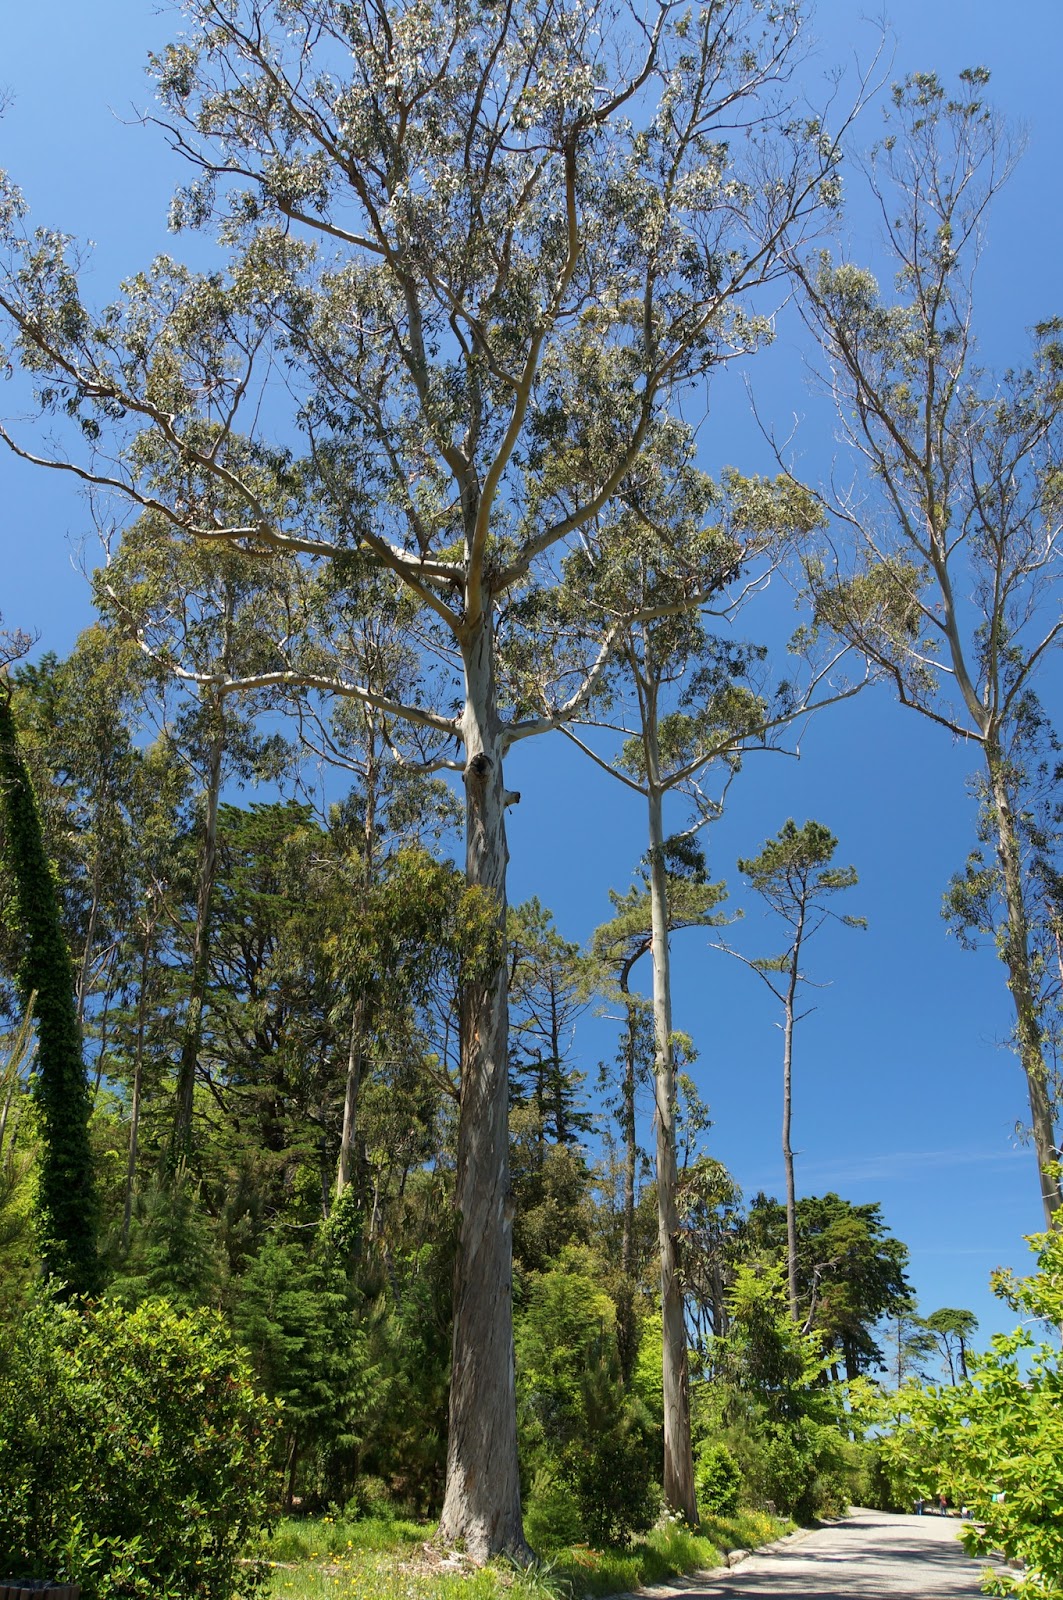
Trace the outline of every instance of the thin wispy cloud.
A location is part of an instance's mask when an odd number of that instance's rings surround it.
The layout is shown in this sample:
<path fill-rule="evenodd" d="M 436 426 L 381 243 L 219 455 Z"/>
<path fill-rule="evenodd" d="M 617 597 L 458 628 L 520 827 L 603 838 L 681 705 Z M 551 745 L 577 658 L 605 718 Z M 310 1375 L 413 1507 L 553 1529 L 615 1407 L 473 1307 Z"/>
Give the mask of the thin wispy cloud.
<path fill-rule="evenodd" d="M 1017 1160 L 1028 1159 L 1028 1152 L 1018 1148 L 996 1149 L 953 1149 L 909 1150 L 870 1154 L 857 1158 L 850 1156 L 843 1160 L 802 1162 L 798 1154 L 798 1167 L 801 1185 L 805 1190 L 863 1181 L 903 1183 L 922 1179 L 928 1170 L 977 1166 L 1006 1166 Z M 748 1178 L 744 1186 L 749 1191 L 777 1186 L 783 1181 L 781 1165 L 770 1173 Z"/>

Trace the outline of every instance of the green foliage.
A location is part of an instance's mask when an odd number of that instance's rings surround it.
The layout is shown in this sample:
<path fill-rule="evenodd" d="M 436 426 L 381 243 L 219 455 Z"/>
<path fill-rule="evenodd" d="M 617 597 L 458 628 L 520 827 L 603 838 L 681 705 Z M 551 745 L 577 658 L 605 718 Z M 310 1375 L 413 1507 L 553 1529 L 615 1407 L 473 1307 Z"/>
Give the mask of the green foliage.
<path fill-rule="evenodd" d="M 858 881 L 855 867 L 830 867 L 838 841 L 825 826 L 810 819 L 800 828 L 789 818 L 776 838 L 768 839 L 757 858 L 739 860 L 738 866 L 756 892 L 762 895 L 777 913 L 792 925 L 803 907 L 820 909 L 818 903 L 824 896 L 855 885 Z M 859 919 L 844 917 L 842 921 L 848 926 L 864 926 Z"/>
<path fill-rule="evenodd" d="M 257 1593 L 263 1577 L 258 1565 L 244 1560 L 269 1514 L 272 1409 L 253 1384 L 246 1360 L 217 1315 L 201 1311 L 182 1316 L 164 1301 L 147 1302 L 132 1312 L 106 1304 L 84 1314 L 41 1292 L 4 1342 L 0 1367 L 0 1546 L 8 1563 L 26 1575 L 80 1583 L 85 1600 L 223 1600 Z"/>
<path fill-rule="evenodd" d="M 666 1517 L 653 1530 L 619 1548 L 592 1549 L 575 1538 L 566 1546 L 558 1535 L 566 1514 L 561 1506 L 562 1520 L 558 1524 L 525 1522 L 538 1535 L 536 1548 L 551 1551 L 549 1557 L 527 1572 L 516 1572 L 508 1564 L 489 1567 L 480 1572 L 439 1570 L 438 1559 L 425 1559 L 433 1531 L 432 1526 L 378 1516 L 352 1518 L 349 1514 L 281 1519 L 262 1550 L 276 1566 L 271 1591 L 276 1600 L 565 1600 L 630 1592 L 689 1573 L 720 1566 L 724 1552 L 738 1548 L 753 1549 L 789 1530 L 787 1524 L 757 1511 L 705 1518 L 697 1534 L 678 1521 Z"/>
<path fill-rule="evenodd" d="M 279 1401 L 286 1442 L 289 1500 L 293 1492 L 300 1455 L 312 1446 L 320 1450 L 350 1442 L 358 1414 L 369 1404 L 364 1331 L 357 1326 L 346 1276 L 327 1250 L 321 1258 L 301 1240 L 286 1239 L 275 1231 L 270 1233 L 234 1288 L 236 1300 L 232 1324 L 251 1356 L 259 1379 L 269 1396 Z"/>
<path fill-rule="evenodd" d="M 225 1275 L 215 1229 L 202 1204 L 200 1188 L 183 1163 L 172 1169 L 160 1169 L 138 1199 L 128 1249 L 115 1268 L 107 1289 L 108 1296 L 128 1306 L 162 1297 L 181 1310 L 190 1311 L 203 1304 L 217 1304 Z"/>
<path fill-rule="evenodd" d="M 443 1209 L 441 1230 L 431 1243 L 395 1250 L 377 1286 L 375 1299 L 362 1315 L 367 1345 L 369 1400 L 358 1420 L 359 1443 L 353 1457 L 356 1474 L 342 1481 L 343 1459 L 336 1462 L 332 1496 L 342 1503 L 348 1495 L 365 1497 L 367 1473 L 386 1484 L 389 1496 L 423 1514 L 441 1507 L 445 1472 L 448 1388 L 450 1367 L 453 1242 L 451 1213 Z M 432 1190 L 426 1191 L 426 1203 L 433 1203 Z M 378 1509 L 374 1498 L 368 1508 Z"/>
<path fill-rule="evenodd" d="M 967 1378 L 968 1342 L 978 1326 L 977 1318 L 968 1309 L 945 1307 L 933 1312 L 923 1320 L 923 1326 L 941 1354 L 948 1368 L 951 1381 L 956 1384 L 958 1375 Z"/>
<path fill-rule="evenodd" d="M 29 1011 L 4 1048 L 6 1058 L 0 1058 L 0 1273 L 9 1312 L 13 1312 L 32 1276 L 36 1263 L 33 1241 L 34 1156 L 33 1109 L 25 1094 L 25 1079 L 33 1060 L 32 1016 Z"/>
<path fill-rule="evenodd" d="M 724 1444 L 705 1441 L 699 1448 L 695 1462 L 695 1480 L 699 1509 L 716 1513 L 732 1513 L 738 1508 L 742 1477 L 741 1471 L 730 1450 Z"/>
<path fill-rule="evenodd" d="M 844 1436 L 846 1422 L 836 1387 L 825 1382 L 825 1363 L 817 1336 L 802 1334 L 789 1315 L 783 1267 L 739 1267 L 728 1298 L 729 1332 L 708 1342 L 709 1378 L 695 1388 L 695 1425 L 709 1453 L 720 1442 L 724 1443 L 742 1475 L 741 1501 L 774 1509 L 803 1523 L 845 1508 L 862 1464 Z"/>
<path fill-rule="evenodd" d="M 89 1293 L 99 1285 L 99 1265 L 96 1246 L 96 1192 L 87 1131 L 89 1104 L 75 1000 L 74 970 L 60 920 L 57 887 L 45 851 L 41 821 L 27 768 L 21 754 L 7 687 L 0 684 L 0 801 L 4 814 L 4 865 L 15 887 L 14 901 L 4 909 L 13 920 L 18 947 L 16 982 L 25 1011 L 33 1007 L 38 1045 L 38 1070 L 32 1089 L 40 1111 L 41 1156 L 39 1165 L 37 1207 L 42 1263 L 72 1293 Z"/>
<path fill-rule="evenodd" d="M 514 1203 L 513 1248 L 515 1267 L 521 1271 L 545 1271 L 567 1245 L 588 1243 L 591 1231 L 593 1209 L 590 1194 L 592 1173 L 578 1146 L 548 1142 L 541 1117 L 534 1105 L 515 1108 L 510 1115 L 510 1180 Z"/>
<path fill-rule="evenodd" d="M 798 1243 L 797 1268 L 799 1299 L 821 1341 L 821 1348 L 844 1362 L 849 1379 L 882 1363 L 883 1356 L 874 1334 L 881 1318 L 908 1304 L 911 1295 L 905 1275 L 908 1253 L 905 1245 L 887 1232 L 879 1204 L 854 1205 L 833 1193 L 799 1198 L 796 1209 Z M 780 1203 L 758 1194 L 749 1212 L 746 1243 L 772 1259 L 785 1248 L 785 1209 Z"/>
<path fill-rule="evenodd" d="M 652 1480 L 656 1441 L 646 1408 L 622 1385 L 614 1302 L 591 1273 L 588 1254 L 569 1249 L 551 1271 L 531 1275 L 524 1304 L 515 1322 L 519 1419 L 522 1441 L 522 1458 L 531 1481 L 529 1514 L 532 1524 L 547 1529 L 567 1492 L 584 1536 L 597 1544 L 614 1544 L 652 1523 L 658 1507 Z M 564 1516 L 564 1534 L 570 1536 L 576 1523 L 570 1512 Z"/>
<path fill-rule="evenodd" d="M 1024 1325 L 1009 1335 L 994 1335 L 986 1352 L 969 1356 L 969 1382 L 926 1388 L 909 1387 L 889 1396 L 861 1396 L 866 1420 L 893 1427 L 881 1444 L 889 1467 L 910 1497 L 945 1492 L 955 1504 L 966 1504 L 973 1518 L 962 1527 L 964 1543 L 973 1555 L 988 1555 L 996 1549 L 1023 1567 L 995 1571 L 988 1581 L 991 1592 L 1031 1600 L 1059 1600 L 1063 1587 L 1063 1373 L 1058 1346 L 1038 1341 Z M 994 1276 L 995 1291 L 1015 1310 L 1058 1328 L 1063 1322 L 1063 1233 L 1055 1231 L 1030 1239 L 1037 1256 L 1037 1272 L 1022 1280 L 1004 1272 Z"/>

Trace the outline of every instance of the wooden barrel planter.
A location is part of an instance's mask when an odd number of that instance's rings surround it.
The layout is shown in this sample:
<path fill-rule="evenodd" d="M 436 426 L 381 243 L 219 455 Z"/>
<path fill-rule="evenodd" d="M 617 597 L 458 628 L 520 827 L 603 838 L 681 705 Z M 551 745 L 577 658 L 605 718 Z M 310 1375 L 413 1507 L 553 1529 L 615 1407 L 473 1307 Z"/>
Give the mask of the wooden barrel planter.
<path fill-rule="evenodd" d="M 79 1585 L 58 1583 L 51 1580 L 7 1578 L 0 1578 L 0 1600 L 42 1600 L 42 1596 L 49 1600 L 79 1600 L 81 1591 Z"/>

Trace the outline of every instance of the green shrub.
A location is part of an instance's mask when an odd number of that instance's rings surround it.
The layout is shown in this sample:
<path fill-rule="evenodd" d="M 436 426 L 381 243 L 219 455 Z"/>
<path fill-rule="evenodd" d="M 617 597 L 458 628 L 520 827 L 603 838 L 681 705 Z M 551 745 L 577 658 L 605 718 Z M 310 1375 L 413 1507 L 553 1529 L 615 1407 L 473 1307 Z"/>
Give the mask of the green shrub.
<path fill-rule="evenodd" d="M 617 1544 L 652 1525 L 660 1506 L 660 1493 L 653 1479 L 659 1443 L 645 1404 L 622 1383 L 614 1302 L 590 1272 L 591 1259 L 577 1250 L 567 1250 L 551 1272 L 529 1274 L 525 1306 L 516 1321 L 518 1419 L 523 1461 L 535 1486 L 529 1507 L 533 1521 L 542 1519 L 546 1484 L 569 1495 L 585 1538 L 598 1545 Z M 566 1532 L 571 1533 L 571 1514 L 566 1519 Z"/>
<path fill-rule="evenodd" d="M 528 1497 L 524 1513 L 524 1527 L 525 1535 L 532 1548 L 541 1554 L 549 1554 L 581 1542 L 584 1532 L 581 1515 L 570 1488 L 547 1468 L 537 1473 Z"/>
<path fill-rule="evenodd" d="M 846 1509 L 859 1474 L 856 1462 L 850 1462 L 847 1444 L 835 1428 L 801 1418 L 788 1425 L 777 1424 L 762 1430 L 753 1440 L 744 1475 L 749 1496 L 761 1505 L 773 1505 L 778 1513 L 805 1525 L 820 1517 L 840 1514 Z"/>
<path fill-rule="evenodd" d="M 733 1513 L 738 1508 L 742 1477 L 739 1467 L 730 1451 L 724 1444 L 705 1442 L 698 1450 L 695 1472 L 695 1482 L 698 1505 L 703 1511 L 723 1514 Z"/>
<path fill-rule="evenodd" d="M 165 1301 L 146 1302 L 132 1312 L 108 1303 L 82 1314 L 41 1293 L 31 1304 L 0 1354 L 0 1557 L 15 1575 L 81 1583 L 84 1600 L 218 1600 L 251 1595 L 263 1581 L 261 1568 L 241 1562 L 267 1519 L 272 1410 L 253 1387 L 246 1360 L 217 1314 L 201 1311 L 181 1316 Z"/>

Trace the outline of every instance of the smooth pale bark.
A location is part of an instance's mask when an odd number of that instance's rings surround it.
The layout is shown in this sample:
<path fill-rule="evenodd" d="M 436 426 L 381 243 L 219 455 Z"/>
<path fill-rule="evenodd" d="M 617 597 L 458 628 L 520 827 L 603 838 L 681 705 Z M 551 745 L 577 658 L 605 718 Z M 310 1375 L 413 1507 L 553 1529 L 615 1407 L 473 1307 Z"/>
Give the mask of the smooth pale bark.
<path fill-rule="evenodd" d="M 337 1161 L 334 1193 L 338 1200 L 352 1181 L 361 1086 L 364 1069 L 365 1045 L 370 1018 L 370 1003 L 364 992 L 359 994 L 354 1006 L 349 1043 L 340 1146 Z M 365 811 L 363 833 L 362 887 L 367 896 L 374 878 L 376 863 L 378 775 L 379 769 L 375 728 L 370 724 L 363 781 Z"/>
<path fill-rule="evenodd" d="M 648 787 L 654 1023 L 655 1037 L 656 1162 L 663 1346 L 664 1462 L 663 1488 L 666 1505 L 696 1527 L 698 1522 L 691 1441 L 686 1329 L 680 1264 L 676 1148 L 676 1091 L 672 1031 L 667 871 L 664 853 L 662 790 L 656 782 L 655 762 L 651 760 Z M 646 746 L 656 756 L 656 722 L 648 719 Z"/>
<path fill-rule="evenodd" d="M 354 1144 L 356 1135 L 361 1084 L 363 1072 L 364 1044 L 367 1015 L 367 1005 L 364 995 L 359 997 L 354 1008 L 349 1041 L 348 1062 L 345 1084 L 344 1107 L 340 1146 L 337 1161 L 335 1185 L 335 1197 L 339 1199 L 352 1181 Z"/>
<path fill-rule="evenodd" d="M 176 1163 L 184 1160 L 191 1151 L 195 1079 L 202 1039 L 203 1018 L 209 967 L 209 922 L 216 870 L 217 846 L 217 823 L 226 735 L 226 721 L 220 701 L 216 709 L 217 722 L 209 753 L 204 822 L 198 862 L 196 920 L 194 931 L 189 993 L 175 1095 L 175 1113 L 171 1154 Z"/>
<path fill-rule="evenodd" d="M 142 1097 L 143 1065 L 146 1023 L 148 974 L 152 940 L 155 925 L 153 920 L 145 929 L 141 950 L 134 1071 L 131 1098 L 129 1140 L 121 1238 L 121 1248 L 123 1252 L 128 1248 L 138 1153 L 139 1128 Z"/>
<path fill-rule="evenodd" d="M 99 911 L 99 875 L 98 859 L 94 865 L 92 895 L 83 951 L 78 977 L 76 1001 L 78 1026 L 83 1029 L 84 1021 L 84 1012 L 91 980 L 92 957 Z"/>
<path fill-rule="evenodd" d="M 795 1323 L 799 1322 L 797 1271 L 796 1191 L 791 1136 L 792 1112 L 792 1058 L 797 984 L 799 980 L 799 961 L 805 921 L 804 905 L 802 903 L 792 948 L 788 985 L 785 1000 L 782 1147 L 785 1171 L 787 1242 L 787 1275 L 790 1316 Z"/>
<path fill-rule="evenodd" d="M 634 1219 L 637 1158 L 635 1101 L 636 1077 L 636 1002 L 630 997 L 629 984 L 631 962 L 624 966 L 620 985 L 624 1000 L 627 1021 L 624 1051 L 624 1070 L 622 1086 L 622 1127 L 624 1147 L 623 1207 L 621 1258 L 621 1269 L 625 1277 L 631 1277 L 634 1249 Z"/>
<path fill-rule="evenodd" d="M 508 851 L 505 832 L 504 737 L 496 707 L 491 616 L 486 613 L 462 641 L 467 696 L 462 722 L 465 756 L 467 884 L 491 899 L 499 935 L 498 959 L 464 985 L 461 1000 L 461 1077 L 455 1200 L 458 1232 L 454 1277 L 453 1333 L 446 1490 L 438 1536 L 449 1544 L 461 1540 L 474 1562 L 504 1551 L 520 1563 L 531 1558 L 523 1533 L 517 1453 L 512 1297 L 512 1200 L 509 1178 L 508 1123 L 508 994 L 504 940 Z"/>
<path fill-rule="evenodd" d="M 1020 847 L 1011 806 L 1005 760 L 991 739 L 985 747 L 991 794 L 995 813 L 997 854 L 1003 882 L 1007 924 L 1003 952 L 1016 1018 L 1016 1035 L 1020 1059 L 1027 1082 L 1031 1119 L 1031 1132 L 1039 1168 L 1041 1197 L 1048 1228 L 1063 1226 L 1063 1191 L 1053 1167 L 1060 1161 L 1030 960 L 1029 930 L 1022 876 Z"/>

